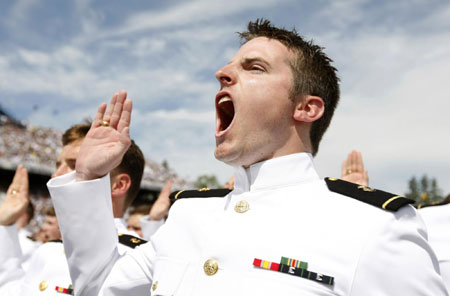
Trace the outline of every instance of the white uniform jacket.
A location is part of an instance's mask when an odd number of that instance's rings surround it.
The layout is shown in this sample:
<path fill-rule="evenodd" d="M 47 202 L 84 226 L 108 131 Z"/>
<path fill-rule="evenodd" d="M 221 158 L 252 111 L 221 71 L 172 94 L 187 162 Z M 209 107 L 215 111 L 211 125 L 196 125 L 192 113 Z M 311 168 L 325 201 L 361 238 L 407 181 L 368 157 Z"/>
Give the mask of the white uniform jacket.
<path fill-rule="evenodd" d="M 39 241 L 35 241 L 30 238 L 32 234 L 32 233 L 25 228 L 21 228 L 23 229 L 20 229 L 18 234 L 19 238 L 19 242 L 21 247 L 22 253 L 22 266 L 25 270 L 29 267 L 29 262 L 34 252 L 42 243 Z"/>
<path fill-rule="evenodd" d="M 450 291 L 450 204 L 443 205 L 431 206 L 418 210 L 423 219 L 427 228 L 429 242 L 436 253 L 439 263 L 442 275 L 448 291 Z"/>
<path fill-rule="evenodd" d="M 74 182 L 74 173 L 52 179 L 48 185 L 58 216 L 68 257 L 76 295 L 239 295 L 278 295 L 327 296 L 434 295 L 448 295 L 440 276 L 436 257 L 426 240 L 426 230 L 415 209 L 408 205 L 395 212 L 386 211 L 329 190 L 325 182 L 318 177 L 310 154 L 302 153 L 277 158 L 252 165 L 249 169 L 237 168 L 235 172 L 235 189 L 225 197 L 178 199 L 172 207 L 167 220 L 149 242 L 121 256 L 117 253 L 109 194 L 109 176 L 86 182 Z M 283 272 L 269 269 L 280 262 L 281 256 L 307 262 L 306 274 L 300 274 L 301 269 L 289 268 Z M 263 268 L 254 266 L 256 259 L 261 259 Z M 96 238 L 100 240 L 93 249 L 90 242 Z M 97 226 L 96 231 L 88 229 L 94 222 Z M 147 283 L 152 283 L 152 289 L 146 290 Z M 321 282 L 325 277 L 331 284 Z"/>
<path fill-rule="evenodd" d="M 143 236 L 143 239 L 148 240 L 150 240 L 151 236 L 156 233 L 157 230 L 165 223 L 165 219 L 157 220 L 151 220 L 149 215 L 145 215 L 140 219 Z"/>
<path fill-rule="evenodd" d="M 0 258 L 9 257 L 0 262 L 0 277 L 3 281 L 0 285 L 0 296 L 20 296 L 43 295 L 57 295 L 71 294 L 71 280 L 70 276 L 64 248 L 62 242 L 48 242 L 40 246 L 33 254 L 26 270 L 19 264 L 21 260 L 20 253 L 16 252 L 9 252 L 3 249 L 7 246 L 9 250 L 20 250 L 18 243 L 17 227 L 14 225 L 0 227 L 0 239 L 2 242 L 2 248 L 0 248 Z M 114 223 L 118 234 L 127 234 L 137 236 L 136 232 L 131 232 L 126 229 L 124 220 L 120 218 L 115 218 Z M 118 250 L 121 255 L 132 249 L 124 244 L 118 244 Z"/>

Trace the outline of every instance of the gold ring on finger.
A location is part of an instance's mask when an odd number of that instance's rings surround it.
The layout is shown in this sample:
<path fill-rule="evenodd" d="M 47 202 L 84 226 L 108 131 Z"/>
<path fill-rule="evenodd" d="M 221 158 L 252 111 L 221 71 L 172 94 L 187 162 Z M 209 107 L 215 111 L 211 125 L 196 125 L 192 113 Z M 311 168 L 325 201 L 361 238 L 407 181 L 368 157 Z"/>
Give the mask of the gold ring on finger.
<path fill-rule="evenodd" d="M 10 191 L 12 192 L 10 193 L 14 195 L 19 193 L 19 190 L 13 189 Z"/>
<path fill-rule="evenodd" d="M 102 127 L 103 126 L 106 127 L 110 126 L 110 123 L 108 121 L 104 120 L 101 122 Z"/>
<path fill-rule="evenodd" d="M 347 169 L 346 172 L 347 174 L 351 174 L 353 171 L 351 169 Z"/>

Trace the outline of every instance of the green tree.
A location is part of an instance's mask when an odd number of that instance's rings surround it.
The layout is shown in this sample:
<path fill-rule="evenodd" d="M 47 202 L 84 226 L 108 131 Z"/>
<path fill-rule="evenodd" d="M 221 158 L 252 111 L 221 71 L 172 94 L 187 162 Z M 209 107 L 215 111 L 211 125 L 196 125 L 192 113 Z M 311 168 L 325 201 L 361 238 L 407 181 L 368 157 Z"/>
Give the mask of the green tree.
<path fill-rule="evenodd" d="M 443 199 L 442 191 L 438 186 L 436 178 L 429 178 L 425 173 L 421 178 L 419 183 L 414 175 L 408 182 L 408 191 L 405 196 L 412 199 L 416 201 L 416 205 L 426 205 L 435 203 L 439 202 Z"/>
<path fill-rule="evenodd" d="M 161 164 L 161 165 L 164 169 L 169 170 L 169 165 L 167 161 L 168 160 L 163 160 Z"/>
<path fill-rule="evenodd" d="M 415 176 L 414 176 L 407 182 L 409 182 L 408 186 L 409 188 L 409 192 L 406 193 L 405 196 L 411 199 L 418 201 L 420 198 L 420 191 L 419 186 L 417 180 Z"/>
<path fill-rule="evenodd" d="M 431 183 L 430 194 L 430 198 L 432 203 L 441 201 L 443 198 L 442 190 L 438 187 L 436 178 L 433 178 Z"/>
<path fill-rule="evenodd" d="M 199 175 L 194 183 L 194 186 L 199 189 L 207 187 L 208 188 L 216 188 L 221 187 L 215 175 Z"/>

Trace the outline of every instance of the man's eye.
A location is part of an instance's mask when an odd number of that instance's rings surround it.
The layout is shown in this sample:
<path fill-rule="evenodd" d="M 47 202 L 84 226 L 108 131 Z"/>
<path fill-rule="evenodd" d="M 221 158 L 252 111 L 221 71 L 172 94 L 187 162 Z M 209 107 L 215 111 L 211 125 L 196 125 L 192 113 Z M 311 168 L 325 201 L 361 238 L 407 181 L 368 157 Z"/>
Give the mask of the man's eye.
<path fill-rule="evenodd" d="M 264 71 L 264 68 L 258 65 L 253 65 L 249 68 L 253 71 Z"/>

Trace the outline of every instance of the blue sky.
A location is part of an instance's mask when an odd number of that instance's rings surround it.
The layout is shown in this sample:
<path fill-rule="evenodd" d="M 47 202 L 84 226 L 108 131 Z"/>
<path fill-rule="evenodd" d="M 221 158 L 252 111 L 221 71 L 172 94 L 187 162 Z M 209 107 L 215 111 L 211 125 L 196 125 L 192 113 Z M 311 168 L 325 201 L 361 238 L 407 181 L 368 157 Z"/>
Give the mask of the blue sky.
<path fill-rule="evenodd" d="M 223 183 L 232 173 L 232 169 L 213 158 L 215 119 L 214 98 L 218 88 L 214 73 L 232 57 L 239 47 L 239 40 L 235 32 L 244 30 L 249 20 L 264 16 L 277 25 L 289 28 L 296 27 L 300 34 L 326 48 L 325 52 L 332 58 L 341 78 L 341 101 L 329 130 L 323 140 L 315 163 L 321 176 L 340 176 L 340 163 L 351 149 L 362 150 L 372 186 L 402 194 L 410 177 L 425 174 L 436 177 L 445 194 L 450 192 L 450 140 L 448 129 L 450 125 L 450 43 L 450 3 L 446 1 L 423 0 L 373 1 L 356 0 L 340 1 L 263 0 L 215 1 L 209 0 L 187 1 L 55 1 L 0 1 L 0 88 L 2 92 L 1 105 L 11 114 L 32 124 L 63 130 L 87 117 L 92 117 L 98 105 L 120 89 L 126 89 L 134 102 L 131 133 L 148 158 L 161 162 L 164 158 L 180 176 L 193 180 L 199 174 L 216 174 Z"/>

